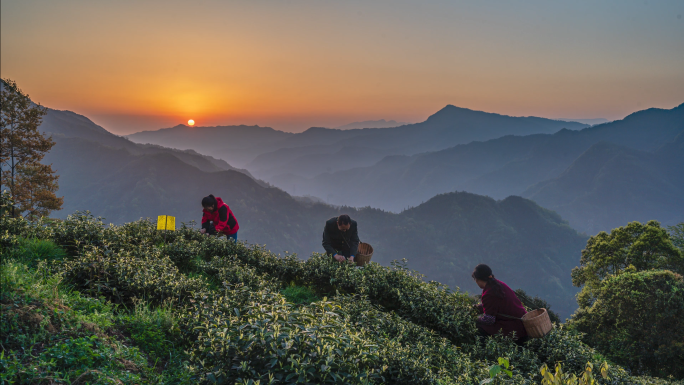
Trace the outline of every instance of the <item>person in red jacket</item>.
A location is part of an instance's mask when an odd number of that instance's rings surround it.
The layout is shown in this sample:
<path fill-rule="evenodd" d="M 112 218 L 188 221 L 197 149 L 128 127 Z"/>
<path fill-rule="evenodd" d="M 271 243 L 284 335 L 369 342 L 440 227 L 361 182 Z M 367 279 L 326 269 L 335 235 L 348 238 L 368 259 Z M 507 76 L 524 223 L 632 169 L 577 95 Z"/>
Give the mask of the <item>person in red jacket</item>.
<path fill-rule="evenodd" d="M 201 233 L 209 235 L 220 235 L 224 234 L 236 241 L 239 228 L 237 220 L 228 205 L 226 205 L 220 197 L 216 198 L 212 195 L 202 198 L 203 212 Z"/>
<path fill-rule="evenodd" d="M 527 313 L 525 308 L 512 289 L 503 282 L 495 278 L 490 267 L 484 264 L 478 264 L 472 274 L 472 277 L 480 288 L 483 289 L 481 300 L 481 304 L 478 305 L 478 310 L 482 313 L 476 321 L 476 325 L 481 336 L 487 336 L 502 333 L 505 337 L 515 333 L 514 339 L 519 346 L 528 340 L 528 336 L 522 321 L 520 318 Z"/>

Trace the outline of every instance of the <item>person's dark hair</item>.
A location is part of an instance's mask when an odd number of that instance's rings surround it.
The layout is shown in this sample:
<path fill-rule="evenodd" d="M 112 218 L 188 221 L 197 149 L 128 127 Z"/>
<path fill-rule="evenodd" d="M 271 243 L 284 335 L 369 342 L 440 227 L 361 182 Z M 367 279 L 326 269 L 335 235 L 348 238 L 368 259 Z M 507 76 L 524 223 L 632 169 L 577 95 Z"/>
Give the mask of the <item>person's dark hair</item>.
<path fill-rule="evenodd" d="M 343 214 L 338 217 L 337 222 L 340 225 L 347 225 L 351 224 L 351 220 L 350 216 L 346 214 Z"/>
<path fill-rule="evenodd" d="M 203 198 L 202 201 L 202 206 L 205 208 L 212 206 L 214 206 L 214 210 L 218 209 L 217 208 L 217 201 L 215 197 L 211 194 L 208 196 Z"/>
<path fill-rule="evenodd" d="M 475 268 L 472 274 L 472 277 L 479 280 L 487 282 L 487 286 L 491 289 L 493 293 L 499 297 L 503 298 L 505 296 L 501 286 L 494 276 L 492 270 L 488 265 L 484 264 L 478 264 Z"/>

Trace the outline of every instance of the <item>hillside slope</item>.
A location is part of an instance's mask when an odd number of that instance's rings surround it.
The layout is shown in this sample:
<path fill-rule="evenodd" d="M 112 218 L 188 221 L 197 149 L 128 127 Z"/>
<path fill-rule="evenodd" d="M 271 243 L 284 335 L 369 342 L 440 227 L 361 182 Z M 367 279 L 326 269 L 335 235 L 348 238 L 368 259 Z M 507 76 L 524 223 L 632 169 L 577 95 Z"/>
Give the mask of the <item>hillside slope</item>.
<path fill-rule="evenodd" d="M 237 383 L 256 382 L 360 384 L 481 384 L 489 381 L 490 367 L 503 357 L 511 364 L 506 384 L 525 385 L 542 381 L 543 366 L 562 362 L 564 373 L 582 373 L 589 364 L 610 377 L 597 383 L 659 385 L 682 383 L 668 380 L 632 376 L 617 365 L 604 365 L 601 353 L 581 342 L 581 336 L 565 327 L 556 326 L 543 338 L 533 339 L 519 346 L 504 338 L 477 339 L 475 299 L 458 290 L 452 292 L 437 282 L 425 282 L 420 275 L 400 265 L 387 267 L 372 263 L 360 269 L 317 254 L 305 262 L 291 256 L 281 257 L 257 247 L 204 236 L 186 227 L 167 235 L 155 230 L 154 222 L 141 221 L 110 227 L 89 216 L 75 216 L 64 221 L 35 224 L 2 216 L 0 227 L 6 230 L 2 241 L 0 272 L 4 289 L 0 294 L 3 379 L 18 383 L 38 382 L 49 376 L 52 380 L 65 383 L 75 378 L 88 382 L 143 383 Z M 11 203 L 4 197 L 0 211 Z M 293 293 L 309 293 L 305 299 Z"/>
<path fill-rule="evenodd" d="M 681 149 L 677 148 L 675 142 L 656 153 L 651 153 L 629 149 L 609 143 L 602 142 L 593 146 L 574 161 L 572 165 L 557 178 L 539 183 L 525 191 L 522 195 L 542 205 L 558 212 L 574 227 L 584 229 L 591 234 L 601 230 L 612 229 L 634 220 L 644 222 L 656 218 L 667 224 L 680 223 L 684 218 L 684 162 L 681 158 Z M 677 141 L 681 144 L 684 134 L 680 134 Z"/>
<path fill-rule="evenodd" d="M 222 197 L 232 208 L 241 226 L 239 238 L 256 244 L 267 244 L 276 252 L 295 252 L 306 258 L 313 252 L 320 252 L 323 221 L 341 212 L 346 212 L 359 222 L 361 239 L 375 246 L 374 260 L 385 265 L 396 259 L 408 258 L 410 267 L 418 269 L 430 279 L 437 279 L 452 286 L 470 284 L 469 272 L 475 264 L 485 262 L 495 264 L 502 277 L 533 295 L 543 294 L 563 316 L 568 316 L 575 307 L 569 272 L 576 264 L 586 239 L 564 224 L 560 217 L 523 198 L 511 198 L 498 202 L 490 198 L 466 193 L 453 193 L 436 197 L 423 205 L 399 214 L 373 209 L 334 208 L 326 205 L 301 203 L 280 189 L 262 186 L 246 175 L 235 171 L 204 172 L 167 153 L 141 155 L 75 138 L 57 138 L 58 143 L 46 158 L 60 174 L 60 193 L 65 196 L 64 209 L 55 215 L 62 218 L 76 210 L 87 210 L 117 224 L 148 217 L 153 219 L 162 214 L 175 216 L 180 221 L 200 220 L 201 214 L 200 199 L 210 193 Z M 543 280 L 529 281 L 529 275 L 543 275 Z"/>
<path fill-rule="evenodd" d="M 182 151 L 172 148 L 167 148 L 157 145 L 145 145 L 137 144 L 125 138 L 112 134 L 86 117 L 70 111 L 48 109 L 48 113 L 44 117 L 39 129 L 43 133 L 56 138 L 77 138 L 90 141 L 113 148 L 124 149 L 134 154 L 170 153 L 187 163 L 206 171 L 235 170 L 251 176 L 247 171 L 233 167 L 226 162 L 222 160 L 200 154 L 194 151 Z"/>

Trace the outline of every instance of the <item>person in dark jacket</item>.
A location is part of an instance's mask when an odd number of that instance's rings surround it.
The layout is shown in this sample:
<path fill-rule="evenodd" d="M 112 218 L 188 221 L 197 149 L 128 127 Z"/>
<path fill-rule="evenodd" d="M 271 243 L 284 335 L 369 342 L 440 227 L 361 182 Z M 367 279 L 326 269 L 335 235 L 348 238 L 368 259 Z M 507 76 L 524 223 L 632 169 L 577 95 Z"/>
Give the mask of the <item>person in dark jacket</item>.
<path fill-rule="evenodd" d="M 481 335 L 486 336 L 502 333 L 505 337 L 515 333 L 514 340 L 519 344 L 524 343 L 528 338 L 527 333 L 520 318 L 527 313 L 525 308 L 512 289 L 503 282 L 495 278 L 490 267 L 484 264 L 478 264 L 472 274 L 472 277 L 480 288 L 483 289 L 481 300 L 481 304 L 478 305 L 478 310 L 483 314 L 478 317 L 476 324 Z"/>
<path fill-rule="evenodd" d="M 351 219 L 348 215 L 344 214 L 337 217 L 334 217 L 325 222 L 322 245 L 328 255 L 331 255 L 336 261 L 341 262 L 345 261 L 354 262 L 354 258 L 358 251 L 359 241 L 357 222 Z"/>
<path fill-rule="evenodd" d="M 202 198 L 203 212 L 201 233 L 209 235 L 221 235 L 223 234 L 237 242 L 237 234 L 239 229 L 239 225 L 231 209 L 223 201 L 220 197 L 216 198 L 212 195 Z"/>

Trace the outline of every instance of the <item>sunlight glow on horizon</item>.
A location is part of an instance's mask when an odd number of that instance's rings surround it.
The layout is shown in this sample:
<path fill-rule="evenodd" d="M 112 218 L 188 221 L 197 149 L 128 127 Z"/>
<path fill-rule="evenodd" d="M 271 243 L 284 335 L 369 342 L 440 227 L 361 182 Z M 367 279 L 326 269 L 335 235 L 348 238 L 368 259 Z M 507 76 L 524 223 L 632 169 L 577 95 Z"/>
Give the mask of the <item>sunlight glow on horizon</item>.
<path fill-rule="evenodd" d="M 203 126 L 244 124 L 266 126 L 289 131 L 302 131 L 312 126 L 334 127 L 357 121 L 386 119 L 407 122 L 422 121 L 448 104 L 476 110 L 516 116 L 619 119 L 635 111 L 652 107 L 671 108 L 684 102 L 684 19 L 684 1 L 668 0 L 646 4 L 641 1 L 572 2 L 552 3 L 533 0 L 529 3 L 489 2 L 478 3 L 430 0 L 420 4 L 385 0 L 324 3 L 306 0 L 283 2 L 230 2 L 207 0 L 204 4 L 154 1 L 137 3 L 66 1 L 50 2 L 26 1 L 0 3 L 0 76 L 17 81 L 19 87 L 44 106 L 82 113 L 116 134 L 169 127 L 188 121 L 187 115 L 201 118 Z"/>

